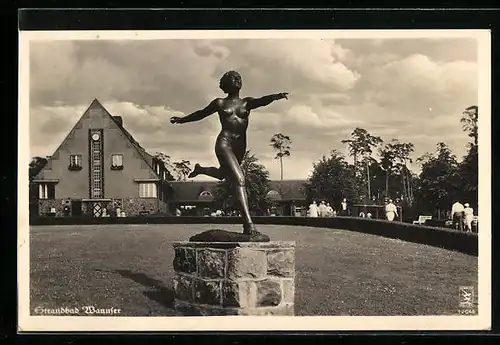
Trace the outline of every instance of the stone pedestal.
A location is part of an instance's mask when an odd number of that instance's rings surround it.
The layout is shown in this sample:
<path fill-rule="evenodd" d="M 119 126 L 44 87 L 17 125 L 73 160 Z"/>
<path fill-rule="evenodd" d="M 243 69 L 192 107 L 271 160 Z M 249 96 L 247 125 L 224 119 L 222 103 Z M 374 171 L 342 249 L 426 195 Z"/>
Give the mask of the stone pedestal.
<path fill-rule="evenodd" d="M 173 264 L 175 272 L 174 284 L 175 296 L 175 308 L 178 313 L 186 316 L 259 315 L 294 315 L 295 246 L 295 242 L 189 242 L 174 242 L 175 257 Z"/>

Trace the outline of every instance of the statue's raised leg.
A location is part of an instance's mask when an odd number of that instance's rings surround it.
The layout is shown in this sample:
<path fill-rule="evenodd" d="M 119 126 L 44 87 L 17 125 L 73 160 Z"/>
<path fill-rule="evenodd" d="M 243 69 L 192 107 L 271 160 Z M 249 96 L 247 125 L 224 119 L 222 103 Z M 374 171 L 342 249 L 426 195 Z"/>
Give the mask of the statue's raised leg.
<path fill-rule="evenodd" d="M 194 168 L 192 172 L 188 175 L 188 178 L 193 178 L 199 175 L 204 175 L 212 177 L 217 179 L 222 180 L 224 179 L 224 175 L 221 170 L 220 168 L 212 167 L 204 167 L 197 163 Z"/>

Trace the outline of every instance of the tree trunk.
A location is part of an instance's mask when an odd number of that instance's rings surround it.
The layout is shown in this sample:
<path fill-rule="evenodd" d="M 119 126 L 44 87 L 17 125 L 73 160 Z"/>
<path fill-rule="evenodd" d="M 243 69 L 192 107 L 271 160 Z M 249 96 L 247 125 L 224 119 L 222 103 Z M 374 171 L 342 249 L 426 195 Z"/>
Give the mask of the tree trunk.
<path fill-rule="evenodd" d="M 354 165 L 355 177 L 357 177 L 357 156 L 358 155 L 354 154 Z"/>
<path fill-rule="evenodd" d="M 280 162 L 281 178 L 281 182 L 283 179 L 283 164 L 282 155 L 280 158 Z"/>
<path fill-rule="evenodd" d="M 404 173 L 404 169 L 401 169 L 401 180 L 403 189 L 402 194 L 405 198 L 406 194 L 406 186 Z"/>
<path fill-rule="evenodd" d="M 411 188 L 411 175 L 412 174 L 408 173 L 407 178 L 407 188 L 408 198 L 407 198 L 410 205 L 411 205 L 412 201 Z M 405 168 L 407 171 L 409 170 L 405 167 Z"/>
<path fill-rule="evenodd" d="M 387 169 L 386 172 L 385 190 L 385 197 L 388 197 L 388 193 L 389 179 L 389 169 Z"/>
<path fill-rule="evenodd" d="M 355 184 L 356 198 L 359 199 L 359 192 L 360 192 L 359 188 L 360 186 L 358 178 L 357 169 L 357 156 L 355 152 L 353 156 L 354 160 L 354 177 L 356 185 Z"/>
<path fill-rule="evenodd" d="M 371 200 L 371 185 L 370 176 L 369 167 L 369 163 L 367 160 L 366 164 L 367 168 L 367 176 L 368 192 L 368 199 Z"/>

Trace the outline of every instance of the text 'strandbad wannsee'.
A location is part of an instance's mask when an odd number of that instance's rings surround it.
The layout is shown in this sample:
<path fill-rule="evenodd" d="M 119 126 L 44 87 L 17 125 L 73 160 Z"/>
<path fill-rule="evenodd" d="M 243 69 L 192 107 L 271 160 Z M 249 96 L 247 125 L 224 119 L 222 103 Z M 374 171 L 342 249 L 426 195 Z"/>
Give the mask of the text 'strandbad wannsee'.
<path fill-rule="evenodd" d="M 93 306 L 80 306 L 78 307 L 71 307 L 53 308 L 37 307 L 33 310 L 35 315 L 56 316 L 82 316 L 86 315 L 103 316 L 117 316 L 121 314 L 121 309 L 112 307 L 108 308 L 100 308 Z"/>

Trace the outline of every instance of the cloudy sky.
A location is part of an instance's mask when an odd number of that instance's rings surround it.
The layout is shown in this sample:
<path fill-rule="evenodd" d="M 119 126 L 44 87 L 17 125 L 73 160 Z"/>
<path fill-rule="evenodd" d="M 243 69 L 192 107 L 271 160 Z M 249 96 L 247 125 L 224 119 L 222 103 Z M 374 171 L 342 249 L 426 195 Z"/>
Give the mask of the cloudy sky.
<path fill-rule="evenodd" d="M 285 91 L 290 93 L 289 100 L 282 100 L 252 113 L 249 128 L 249 147 L 269 170 L 272 178 L 279 178 L 279 165 L 269 144 L 272 134 L 281 132 L 292 138 L 292 156 L 284 161 L 284 179 L 307 178 L 313 163 L 333 149 L 346 150 L 341 140 L 348 137 L 355 127 L 362 127 L 388 141 L 393 138 L 415 144 L 415 158 L 428 151 L 433 151 L 438 141 L 445 141 L 459 157 L 464 154 L 468 138 L 461 128 L 459 120 L 463 109 L 477 103 L 477 41 L 467 38 L 443 39 L 411 39 L 263 40 L 142 40 L 34 41 L 30 45 L 30 156 L 51 155 L 94 98 L 98 98 L 111 114 L 123 116 L 125 126 L 150 153 L 164 152 L 176 160 L 184 159 L 208 165 L 217 165 L 213 147 L 220 126 L 216 115 L 199 122 L 173 126 L 169 122 L 170 116 L 181 116 L 204 107 L 214 98 L 224 96 L 218 88 L 218 80 L 225 71 L 233 69 L 239 71 L 243 78 L 242 96 L 258 96 Z"/>

